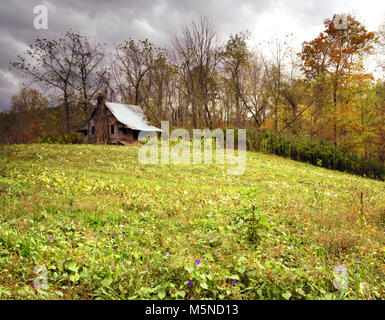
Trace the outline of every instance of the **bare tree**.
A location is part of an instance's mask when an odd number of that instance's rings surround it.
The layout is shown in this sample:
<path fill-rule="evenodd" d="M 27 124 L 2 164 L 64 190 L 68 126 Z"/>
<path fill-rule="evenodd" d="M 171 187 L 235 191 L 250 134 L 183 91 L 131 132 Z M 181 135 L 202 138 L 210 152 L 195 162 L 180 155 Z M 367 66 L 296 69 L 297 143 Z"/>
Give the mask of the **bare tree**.
<path fill-rule="evenodd" d="M 33 45 L 25 52 L 24 56 L 18 56 L 16 61 L 10 64 L 10 68 L 17 70 L 39 85 L 59 92 L 65 110 L 66 128 L 67 135 L 71 130 L 70 107 L 70 89 L 72 85 L 75 56 L 75 43 L 67 41 L 66 37 L 57 40 L 37 39 Z"/>
<path fill-rule="evenodd" d="M 108 78 L 108 69 L 105 67 L 104 62 L 105 53 L 104 48 L 101 44 L 95 41 L 91 42 L 87 37 L 76 32 L 71 31 L 67 33 L 67 38 L 74 43 L 74 49 L 75 53 L 73 79 L 72 82 L 74 88 L 80 97 L 79 103 L 83 111 L 85 119 L 89 119 L 90 115 L 94 110 L 94 108 L 91 102 L 98 92 L 107 86 Z M 90 124 L 88 120 L 88 132 L 90 132 Z"/>
<path fill-rule="evenodd" d="M 192 124 L 195 128 L 201 125 L 200 119 L 204 119 L 206 125 L 212 127 L 213 122 L 212 117 L 213 109 L 210 110 L 210 103 L 216 94 L 216 80 L 217 66 L 219 62 L 220 53 L 219 48 L 219 40 L 215 28 L 209 21 L 208 17 L 201 17 L 198 22 L 193 21 L 189 25 L 185 25 L 181 34 L 174 37 L 173 46 L 173 59 L 184 87 L 184 92 L 187 98 L 188 104 L 191 108 Z"/>
<path fill-rule="evenodd" d="M 283 42 L 278 39 L 276 39 L 271 42 L 268 42 L 268 45 L 273 45 L 269 47 L 271 52 L 265 53 L 260 52 L 260 57 L 264 67 L 266 88 L 269 97 L 270 105 L 274 118 L 274 131 L 278 133 L 279 127 L 279 109 L 282 102 L 282 85 L 284 77 L 286 59 L 288 58 L 291 48 L 290 42 L 287 39 Z"/>
<path fill-rule="evenodd" d="M 113 66 L 113 72 L 117 87 L 123 101 L 133 104 L 138 105 L 140 104 L 147 94 L 148 87 L 144 86 L 145 77 L 151 70 L 156 54 L 160 49 L 154 47 L 147 39 L 142 41 L 135 41 L 131 39 L 120 44 L 116 49 L 116 61 Z"/>

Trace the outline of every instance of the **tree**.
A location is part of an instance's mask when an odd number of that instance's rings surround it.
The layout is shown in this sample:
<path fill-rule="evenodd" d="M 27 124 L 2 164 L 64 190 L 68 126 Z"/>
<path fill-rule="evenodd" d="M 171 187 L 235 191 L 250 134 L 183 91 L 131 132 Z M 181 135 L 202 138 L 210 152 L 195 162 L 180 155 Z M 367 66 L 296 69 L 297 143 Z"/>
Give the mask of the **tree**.
<path fill-rule="evenodd" d="M 229 82 L 230 86 L 234 92 L 235 102 L 236 116 L 235 123 L 239 124 L 241 120 L 241 107 L 240 102 L 241 98 L 240 95 L 242 90 L 240 81 L 242 69 L 242 67 L 246 65 L 248 57 L 248 51 L 246 41 L 247 37 L 247 33 L 238 33 L 240 34 L 230 35 L 230 39 L 227 41 L 225 49 L 222 60 L 224 67 L 225 73 L 229 74 L 229 78 L 224 78 Z"/>
<path fill-rule="evenodd" d="M 289 35 L 285 35 L 285 40 L 283 41 L 277 38 L 268 42 L 266 47 L 270 49 L 259 53 L 260 60 L 264 68 L 264 83 L 266 95 L 266 100 L 272 113 L 274 122 L 273 126 L 275 132 L 279 132 L 279 120 L 280 108 L 283 102 L 282 91 L 285 74 L 286 63 L 292 50 Z"/>
<path fill-rule="evenodd" d="M 74 44 L 74 53 L 75 53 L 72 84 L 80 98 L 79 103 L 83 111 L 84 119 L 89 120 L 94 108 L 91 102 L 100 90 L 106 87 L 109 78 L 108 69 L 103 64 L 105 55 L 104 46 L 97 42 L 96 41 L 92 42 L 85 36 L 73 31 L 69 31 L 66 35 L 68 40 Z M 88 132 L 90 132 L 90 123 L 88 120 Z M 87 136 L 90 140 L 90 135 Z"/>
<path fill-rule="evenodd" d="M 339 98 L 339 92 L 346 84 L 352 74 L 359 75 L 364 79 L 371 76 L 365 73 L 363 68 L 362 57 L 373 52 L 373 45 L 376 38 L 374 32 L 368 32 L 364 26 L 351 15 L 346 16 L 347 25 L 345 29 L 336 28 L 334 21 L 340 17 L 335 14 L 332 19 L 326 19 L 324 23 L 325 29 L 318 37 L 309 42 L 304 42 L 301 54 L 303 65 L 303 70 L 307 79 L 316 83 L 313 87 L 315 89 L 314 93 L 319 97 L 324 96 L 329 91 L 331 94 L 331 101 L 322 101 L 324 105 L 317 104 L 317 113 L 328 104 L 332 107 L 330 113 L 331 120 L 333 124 L 333 141 L 336 146 L 339 123 L 339 114 L 341 110 Z"/>
<path fill-rule="evenodd" d="M 113 67 L 114 75 L 118 90 L 121 95 L 123 101 L 132 104 L 139 105 L 148 96 L 148 86 L 145 85 L 146 77 L 150 72 L 155 60 L 161 56 L 161 49 L 156 47 L 150 42 L 147 39 L 142 41 L 135 41 L 130 38 L 129 40 L 121 43 L 116 49 L 116 62 Z"/>
<path fill-rule="evenodd" d="M 17 95 L 13 95 L 11 98 L 11 110 L 18 112 L 25 112 L 31 110 L 43 109 L 48 107 L 48 100 L 43 96 L 41 92 L 33 88 L 28 89 L 26 88 L 22 88 Z"/>
<path fill-rule="evenodd" d="M 70 90 L 72 86 L 75 55 L 75 43 L 68 40 L 67 36 L 57 40 L 37 39 L 34 44 L 27 49 L 23 56 L 18 56 L 15 62 L 10 63 L 10 68 L 19 71 L 24 75 L 28 77 L 35 83 L 45 88 L 52 89 L 59 92 L 65 110 L 66 126 L 66 131 L 68 135 L 71 130 L 70 107 Z"/>
<path fill-rule="evenodd" d="M 59 94 L 59 98 L 65 110 L 66 133 L 69 134 L 72 128 L 71 113 L 71 106 L 74 102 L 76 92 L 80 98 L 79 102 L 82 108 L 86 118 L 89 114 L 89 109 L 90 101 L 105 84 L 106 80 L 107 69 L 103 66 L 104 52 L 103 46 L 96 42 L 92 43 L 88 38 L 75 31 L 67 31 L 63 37 L 57 40 L 37 39 L 23 55 L 19 55 L 16 60 L 10 64 L 10 68 L 18 71 L 45 89 L 52 90 Z"/>
<path fill-rule="evenodd" d="M 23 87 L 19 92 L 19 93 L 11 97 L 11 122 L 3 125 L 7 127 L 6 133 L 10 142 L 21 143 L 27 143 L 32 141 L 43 135 L 46 124 L 48 101 L 39 91 L 33 88 L 28 89 Z"/>
<path fill-rule="evenodd" d="M 211 128 L 213 124 L 212 116 L 214 109 L 213 102 L 216 96 L 216 77 L 220 54 L 218 37 L 215 28 L 209 21 L 208 17 L 201 17 L 198 22 L 193 21 L 189 24 L 184 26 L 181 34 L 174 37 L 173 46 L 173 61 L 176 68 L 183 87 L 182 91 L 186 98 L 188 105 L 191 109 L 192 127 L 196 128 L 201 126 L 201 120 L 203 120 L 204 124 Z"/>

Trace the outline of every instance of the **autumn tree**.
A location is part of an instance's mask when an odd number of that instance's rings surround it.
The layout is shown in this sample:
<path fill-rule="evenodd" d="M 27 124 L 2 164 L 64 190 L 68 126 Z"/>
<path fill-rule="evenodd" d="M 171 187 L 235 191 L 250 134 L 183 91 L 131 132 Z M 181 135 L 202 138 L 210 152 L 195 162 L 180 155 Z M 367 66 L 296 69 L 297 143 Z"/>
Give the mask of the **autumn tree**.
<path fill-rule="evenodd" d="M 11 113 L 8 119 L 12 120 L 8 123 L 3 123 L 3 127 L 7 127 L 7 131 L 5 133 L 8 137 L 8 141 L 18 143 L 26 143 L 34 141 L 45 133 L 48 125 L 49 126 L 47 114 L 48 101 L 44 95 L 36 89 L 32 88 L 22 88 L 19 92 L 11 97 Z"/>
<path fill-rule="evenodd" d="M 18 112 L 25 112 L 31 110 L 43 109 L 48 107 L 48 101 L 37 89 L 31 88 L 30 89 L 26 88 L 22 88 L 18 94 L 11 97 L 11 110 Z"/>
<path fill-rule="evenodd" d="M 331 106 L 330 111 L 330 119 L 332 123 L 333 133 L 333 143 L 337 145 L 339 125 L 339 115 L 341 111 L 341 101 L 339 94 L 342 89 L 352 76 L 356 77 L 359 75 L 363 80 L 371 77 L 371 75 L 365 73 L 362 59 L 373 51 L 373 45 L 376 38 L 374 32 L 368 32 L 364 26 L 351 15 L 346 15 L 346 25 L 342 28 L 334 22 L 342 17 L 334 15 L 332 19 L 326 19 L 324 23 L 325 29 L 318 37 L 309 42 L 304 42 L 301 54 L 303 62 L 303 70 L 306 77 L 317 84 L 313 86 L 314 92 L 320 99 L 316 111 L 319 112 L 327 105 Z M 327 92 L 330 92 L 331 101 L 324 101 L 321 97 L 325 97 Z"/>

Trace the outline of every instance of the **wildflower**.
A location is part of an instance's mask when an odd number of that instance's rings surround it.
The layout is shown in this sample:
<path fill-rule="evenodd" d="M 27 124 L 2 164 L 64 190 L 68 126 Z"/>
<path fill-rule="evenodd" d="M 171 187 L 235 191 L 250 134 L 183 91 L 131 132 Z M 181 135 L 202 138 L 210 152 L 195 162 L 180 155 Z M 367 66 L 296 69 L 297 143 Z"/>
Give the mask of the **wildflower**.
<path fill-rule="evenodd" d="M 123 265 L 125 264 L 123 259 L 121 262 L 122 266 Z"/>
<path fill-rule="evenodd" d="M 52 240 L 54 240 L 54 237 L 52 236 L 49 238 Z"/>
<path fill-rule="evenodd" d="M 305 234 L 302 232 L 299 234 L 302 236 Z"/>
<path fill-rule="evenodd" d="M 314 259 L 314 262 L 317 262 L 318 260 L 319 259 Z"/>
<path fill-rule="evenodd" d="M 7 186 L 5 186 L 4 189 L 7 189 Z"/>
<path fill-rule="evenodd" d="M 169 252 L 166 252 L 166 256 L 170 257 L 168 256 L 170 256 Z"/>
<path fill-rule="evenodd" d="M 113 235 L 112 233 L 112 237 L 115 237 L 114 233 Z"/>
<path fill-rule="evenodd" d="M 197 258 L 197 260 L 195 260 L 195 264 L 198 265 L 200 264 L 200 262 Z"/>
<path fill-rule="evenodd" d="M 232 283 L 233 286 L 235 286 L 237 282 L 237 280 L 234 280 Z"/>
<path fill-rule="evenodd" d="M 190 278 L 188 284 L 190 287 L 192 284 L 192 280 Z"/>
<path fill-rule="evenodd" d="M 291 247 L 294 247 L 294 244 L 291 244 Z"/>
<path fill-rule="evenodd" d="M 95 239 L 98 237 L 94 236 L 94 240 Z"/>

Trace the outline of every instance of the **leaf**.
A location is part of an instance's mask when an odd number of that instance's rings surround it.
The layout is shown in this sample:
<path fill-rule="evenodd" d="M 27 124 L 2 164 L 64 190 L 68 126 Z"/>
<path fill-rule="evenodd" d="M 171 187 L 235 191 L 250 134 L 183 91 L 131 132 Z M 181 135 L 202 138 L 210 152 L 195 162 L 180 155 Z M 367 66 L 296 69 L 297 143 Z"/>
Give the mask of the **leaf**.
<path fill-rule="evenodd" d="M 111 277 L 107 277 L 109 278 L 102 279 L 104 280 L 101 282 L 104 286 L 109 287 L 111 284 L 113 280 Z"/>
<path fill-rule="evenodd" d="M 185 297 L 186 293 L 186 292 L 182 290 L 183 291 L 177 291 L 176 293 L 177 297 L 178 295 L 182 297 L 183 299 Z"/>
<path fill-rule="evenodd" d="M 282 293 L 283 298 L 286 298 L 284 299 L 289 300 L 292 295 L 291 293 L 287 291 L 287 293 L 286 291 L 283 295 Z"/>
<path fill-rule="evenodd" d="M 240 267 L 236 270 L 240 273 L 243 274 L 245 272 L 246 268 L 247 267 L 241 266 L 243 267 Z"/>
<path fill-rule="evenodd" d="M 246 274 L 249 279 L 256 279 L 256 272 L 254 271 L 248 271 Z"/>
<path fill-rule="evenodd" d="M 162 291 L 158 293 L 158 297 L 161 299 L 164 299 L 166 295 L 165 291 Z"/>
<path fill-rule="evenodd" d="M 184 268 L 188 273 L 192 273 L 194 270 L 195 269 L 191 266 L 185 266 Z"/>
<path fill-rule="evenodd" d="M 201 284 L 200 282 L 200 287 L 202 287 L 202 288 L 207 290 L 208 288 L 208 286 L 206 282 L 202 282 Z"/>
<path fill-rule="evenodd" d="M 68 266 L 68 268 L 69 270 L 74 272 L 78 272 L 79 268 L 76 263 L 77 262 L 71 262 Z"/>
<path fill-rule="evenodd" d="M 80 275 L 77 273 L 73 273 L 75 274 L 70 275 L 70 281 L 74 283 L 78 281 L 80 279 Z"/>

